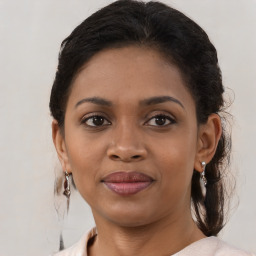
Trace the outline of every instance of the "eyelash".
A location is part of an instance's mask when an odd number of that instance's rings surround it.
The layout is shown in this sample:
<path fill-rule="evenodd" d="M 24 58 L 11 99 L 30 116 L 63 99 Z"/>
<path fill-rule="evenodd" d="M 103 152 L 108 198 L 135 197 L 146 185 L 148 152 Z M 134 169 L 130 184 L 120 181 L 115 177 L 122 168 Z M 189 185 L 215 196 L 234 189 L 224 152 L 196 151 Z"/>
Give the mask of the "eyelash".
<path fill-rule="evenodd" d="M 85 124 L 87 127 L 92 128 L 94 127 L 97 128 L 105 126 L 112 124 L 111 123 L 108 119 L 101 115 L 94 114 L 90 116 L 82 119 L 81 124 Z M 93 118 L 100 118 L 104 119 L 104 121 L 103 125 L 90 125 L 86 124 L 87 121 L 92 120 L 93 122 Z M 106 125 L 105 123 L 104 125 L 105 121 L 109 122 Z"/>
<path fill-rule="evenodd" d="M 85 124 L 87 127 L 92 128 L 99 128 L 105 126 L 111 125 L 111 122 L 106 118 L 102 115 L 94 114 L 90 116 L 82 119 L 81 124 Z M 144 123 L 145 125 L 159 127 L 165 127 L 176 123 L 175 119 L 169 116 L 170 115 L 162 114 L 159 114 L 152 116 L 149 120 Z M 148 125 L 148 123 L 152 120 L 157 118 L 161 118 L 165 119 L 165 123 L 167 119 L 169 122 L 168 124 L 158 125 Z M 91 119 L 93 123 L 93 120 L 95 118 L 102 118 L 103 120 L 103 124 L 101 125 L 88 125 L 86 122 L 90 121 Z M 106 122 L 108 123 L 105 123 Z"/>
<path fill-rule="evenodd" d="M 153 125 L 151 126 L 163 127 L 170 126 L 168 125 L 174 124 L 176 123 L 175 119 L 169 116 L 169 115 L 162 114 L 159 114 L 155 115 L 148 120 L 145 124 L 149 123 L 151 120 L 161 117 L 159 118 L 162 118 L 166 120 L 164 121 L 168 120 L 169 122 L 168 124 L 160 125 Z"/>

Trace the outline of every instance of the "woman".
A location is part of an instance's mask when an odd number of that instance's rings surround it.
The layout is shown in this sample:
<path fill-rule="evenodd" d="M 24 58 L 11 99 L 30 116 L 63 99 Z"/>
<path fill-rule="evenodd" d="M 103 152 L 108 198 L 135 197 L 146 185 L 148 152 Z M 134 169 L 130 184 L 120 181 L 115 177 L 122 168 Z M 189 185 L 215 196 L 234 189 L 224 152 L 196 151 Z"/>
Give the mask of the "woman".
<path fill-rule="evenodd" d="M 62 167 L 65 178 L 64 193 L 69 201 L 71 177 L 81 195 L 91 207 L 96 226 L 74 246 L 56 255 L 106 255 L 193 255 L 252 255 L 227 245 L 216 237 L 224 225 L 225 205 L 225 197 L 222 177 L 225 166 L 228 162 L 229 148 L 229 137 L 224 130 L 221 112 L 224 106 L 222 81 L 216 51 L 203 30 L 191 20 L 181 13 L 161 3 L 153 2 L 144 3 L 130 0 L 120 0 L 109 5 L 95 13 L 78 26 L 63 42 L 59 58 L 59 64 L 51 94 L 50 109 L 54 119 L 52 125 L 53 139 Z"/>

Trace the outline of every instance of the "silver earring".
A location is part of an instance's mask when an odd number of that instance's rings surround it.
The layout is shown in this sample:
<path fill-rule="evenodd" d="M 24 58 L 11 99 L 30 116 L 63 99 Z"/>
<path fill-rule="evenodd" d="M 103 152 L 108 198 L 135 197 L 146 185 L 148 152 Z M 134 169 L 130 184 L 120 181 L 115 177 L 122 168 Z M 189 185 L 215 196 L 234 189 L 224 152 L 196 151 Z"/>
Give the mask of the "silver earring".
<path fill-rule="evenodd" d="M 202 193 L 203 198 L 205 198 L 206 194 L 206 190 L 207 180 L 205 176 L 205 170 L 206 164 L 203 160 L 203 162 L 201 162 L 202 168 L 203 171 L 201 172 L 200 177 L 200 185 Z"/>
<path fill-rule="evenodd" d="M 207 184 L 207 180 L 205 176 L 205 172 L 206 164 L 203 160 L 202 164 L 201 162 L 202 166 L 203 172 L 202 170 L 200 177 L 205 187 Z"/>
<path fill-rule="evenodd" d="M 65 177 L 64 186 L 64 190 L 63 194 L 67 197 L 67 212 L 69 209 L 69 205 L 71 192 L 70 187 L 70 176 L 73 174 L 71 174 L 66 171 L 65 172 Z"/>

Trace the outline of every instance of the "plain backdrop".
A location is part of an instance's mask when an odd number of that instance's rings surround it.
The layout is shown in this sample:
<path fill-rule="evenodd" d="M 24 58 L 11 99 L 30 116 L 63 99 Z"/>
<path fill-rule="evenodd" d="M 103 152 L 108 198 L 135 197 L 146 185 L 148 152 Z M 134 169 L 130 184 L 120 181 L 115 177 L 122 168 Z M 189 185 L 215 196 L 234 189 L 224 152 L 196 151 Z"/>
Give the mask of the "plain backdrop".
<path fill-rule="evenodd" d="M 48 107 L 50 91 L 54 77 L 60 43 L 78 24 L 95 11 L 111 1 L 103 0 L 0 0 L 0 7 L 0 171 L 0 256 L 36 256 L 46 255 L 57 250 L 60 231 L 63 230 L 65 245 L 69 246 L 79 239 L 84 232 L 94 225 L 90 210 L 77 192 L 72 193 L 70 212 L 67 217 L 62 214 L 65 209 L 65 200 L 54 196 L 54 184 L 55 176 L 60 169 L 55 151 L 51 139 L 51 119 Z M 234 116 L 232 123 L 233 137 L 232 171 L 237 180 L 237 186 L 230 220 L 220 236 L 228 242 L 244 249 L 256 252 L 256 190 L 255 186 L 256 174 L 255 162 L 256 158 L 256 43 L 256 0 L 165 0 L 164 2 L 182 11 L 198 23 L 205 29 L 218 51 L 219 60 L 223 75 L 224 85 L 232 89 L 227 91 L 235 100 L 230 110 Z M 61 214 L 56 213 L 56 207 Z"/>

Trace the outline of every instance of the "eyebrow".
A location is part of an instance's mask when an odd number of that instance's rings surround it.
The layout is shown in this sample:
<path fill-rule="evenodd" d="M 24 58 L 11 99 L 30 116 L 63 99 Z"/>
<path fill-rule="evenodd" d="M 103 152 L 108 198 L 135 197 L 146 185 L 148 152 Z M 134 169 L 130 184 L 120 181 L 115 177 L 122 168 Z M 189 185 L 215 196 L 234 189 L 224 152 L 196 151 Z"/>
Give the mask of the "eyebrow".
<path fill-rule="evenodd" d="M 76 108 L 80 105 L 87 102 L 92 103 L 97 105 L 108 106 L 112 106 L 113 104 L 108 100 L 98 97 L 91 97 L 89 98 L 85 98 L 81 100 L 76 103 L 75 108 Z"/>
<path fill-rule="evenodd" d="M 152 97 L 141 101 L 140 104 L 143 105 L 152 105 L 168 102 L 173 102 L 178 104 L 184 109 L 185 109 L 184 105 L 177 99 L 173 97 L 169 96 L 155 96 L 157 97 Z"/>
<path fill-rule="evenodd" d="M 156 97 L 151 97 L 147 99 L 142 100 L 139 104 L 143 106 L 145 106 L 159 104 L 167 102 L 173 102 L 178 104 L 184 109 L 185 109 L 183 104 L 180 101 L 173 97 L 169 96 L 154 96 Z M 109 107 L 113 105 L 114 104 L 110 101 L 100 97 L 91 97 L 89 98 L 85 98 L 81 100 L 76 103 L 75 108 L 76 108 L 80 105 L 87 102 L 92 103 L 98 105 L 105 106 L 109 106 Z"/>

